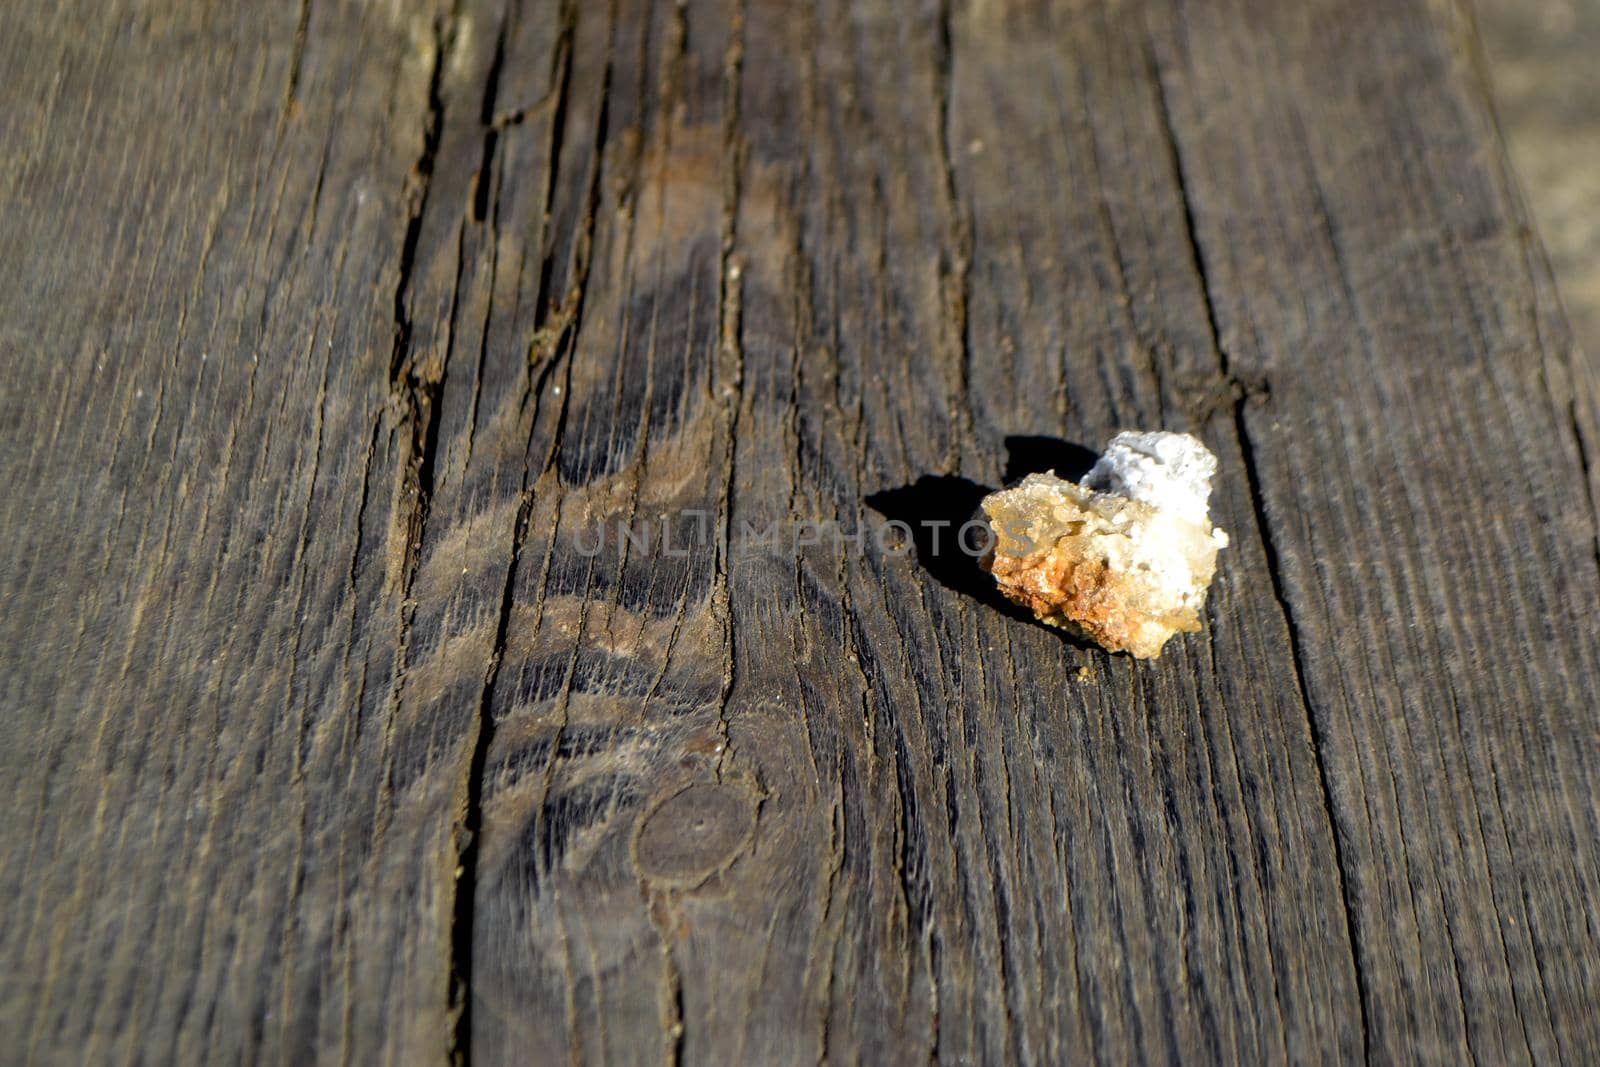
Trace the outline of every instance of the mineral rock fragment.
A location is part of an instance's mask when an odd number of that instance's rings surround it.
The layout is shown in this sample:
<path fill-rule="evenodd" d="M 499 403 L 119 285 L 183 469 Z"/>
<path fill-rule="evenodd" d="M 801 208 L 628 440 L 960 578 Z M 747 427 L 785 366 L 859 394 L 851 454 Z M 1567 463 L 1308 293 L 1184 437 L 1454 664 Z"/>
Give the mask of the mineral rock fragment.
<path fill-rule="evenodd" d="M 1214 573 L 1218 550 L 1230 542 L 1227 534 L 1210 523 L 1206 507 L 1218 461 L 1198 439 L 1186 433 L 1119 433 L 1080 483 L 1065 481 L 1051 472 L 1029 475 L 1018 485 L 988 495 L 981 503 L 994 535 L 993 546 L 982 562 L 1006 597 L 1030 609 L 1040 621 L 1090 638 L 1111 651 L 1126 651 L 1138 658 L 1155 658 L 1173 633 L 1199 631 L 1199 614 Z"/>

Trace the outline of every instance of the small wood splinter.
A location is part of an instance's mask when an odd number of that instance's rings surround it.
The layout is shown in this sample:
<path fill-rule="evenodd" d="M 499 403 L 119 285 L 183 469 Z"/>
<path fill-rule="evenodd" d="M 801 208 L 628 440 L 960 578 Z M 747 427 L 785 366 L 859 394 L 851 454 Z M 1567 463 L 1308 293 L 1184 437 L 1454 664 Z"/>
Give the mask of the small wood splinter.
<path fill-rule="evenodd" d="M 1018 485 L 988 495 L 981 503 L 995 537 L 982 562 L 1006 597 L 1030 609 L 1038 620 L 1091 639 L 1110 651 L 1126 651 L 1138 658 L 1156 658 L 1173 633 L 1200 631 L 1200 612 L 1215 571 L 1218 550 L 1230 543 L 1226 532 L 1211 525 L 1207 509 L 1217 458 L 1196 438 L 1186 433 L 1119 432 L 1081 483 L 1068 482 L 1051 472 L 1031 474 Z"/>

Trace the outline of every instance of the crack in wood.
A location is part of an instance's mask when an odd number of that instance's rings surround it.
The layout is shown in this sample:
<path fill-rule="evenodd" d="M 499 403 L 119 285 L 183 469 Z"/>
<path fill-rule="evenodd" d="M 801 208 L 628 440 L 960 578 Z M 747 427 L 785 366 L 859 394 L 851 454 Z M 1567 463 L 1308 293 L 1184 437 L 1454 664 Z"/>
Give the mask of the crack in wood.
<path fill-rule="evenodd" d="M 1326 763 L 1323 729 L 1305 681 L 1305 661 L 1292 603 L 1285 590 L 1273 528 L 1261 488 L 1254 446 L 1244 414 L 1249 393 L 1234 402 L 1232 424 L 1241 454 L 1260 543 L 1264 552 L 1272 591 L 1289 638 L 1296 687 L 1311 733 L 1315 760 L 1334 850 L 1339 895 L 1342 903 L 1351 963 L 1358 993 L 1361 1041 L 1365 1057 L 1372 1056 L 1371 1027 L 1368 1010 L 1369 999 L 1356 906 L 1349 883 L 1351 875 L 1344 855 L 1346 831 L 1336 809 Z M 1189 244 L 1212 343 L 1226 378 L 1233 378 L 1229 355 L 1221 335 L 1205 254 L 1195 222 L 1193 198 L 1160 64 L 1151 45 L 1147 45 L 1146 57 L 1171 164 L 1183 206 L 1185 236 Z"/>

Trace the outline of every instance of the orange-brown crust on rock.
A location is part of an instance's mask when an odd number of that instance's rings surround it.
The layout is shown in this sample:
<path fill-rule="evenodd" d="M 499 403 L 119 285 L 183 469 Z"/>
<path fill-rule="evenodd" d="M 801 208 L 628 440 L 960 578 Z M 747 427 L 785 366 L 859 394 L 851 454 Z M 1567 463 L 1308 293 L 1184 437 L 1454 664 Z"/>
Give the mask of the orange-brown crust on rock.
<path fill-rule="evenodd" d="M 1074 551 L 1074 539 L 1064 538 L 1047 551 L 1022 559 L 995 554 L 984 561 L 1002 593 L 1009 599 L 1029 609 L 1040 621 L 1086 636 L 1111 651 L 1126 651 L 1138 658 L 1155 658 L 1174 632 L 1194 632 L 1201 629 L 1197 610 L 1185 609 L 1152 612 L 1152 595 L 1137 578 L 1114 572 L 1103 559 L 1086 557 Z"/>
<path fill-rule="evenodd" d="M 994 536 L 985 566 L 1005 596 L 1029 609 L 1039 621 L 1071 631 L 1115 652 L 1127 652 L 1138 658 L 1155 658 L 1174 633 L 1198 631 L 1206 593 L 1215 572 L 1217 551 L 1228 539 L 1203 518 L 1197 522 L 1138 500 L 1097 491 L 1047 473 L 1030 475 L 1016 486 L 990 494 L 981 504 Z"/>

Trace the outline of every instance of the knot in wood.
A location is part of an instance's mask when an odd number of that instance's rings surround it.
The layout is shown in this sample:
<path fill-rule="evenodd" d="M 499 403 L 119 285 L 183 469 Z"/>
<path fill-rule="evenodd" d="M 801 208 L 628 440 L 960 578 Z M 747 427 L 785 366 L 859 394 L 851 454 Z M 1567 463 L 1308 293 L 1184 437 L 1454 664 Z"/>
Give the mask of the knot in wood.
<path fill-rule="evenodd" d="M 754 799 L 747 789 L 723 784 L 704 783 L 692 785 L 668 798 L 642 819 L 635 842 L 635 861 L 640 873 L 653 881 L 669 886 L 694 887 L 731 862 L 753 833 L 755 818 Z"/>

